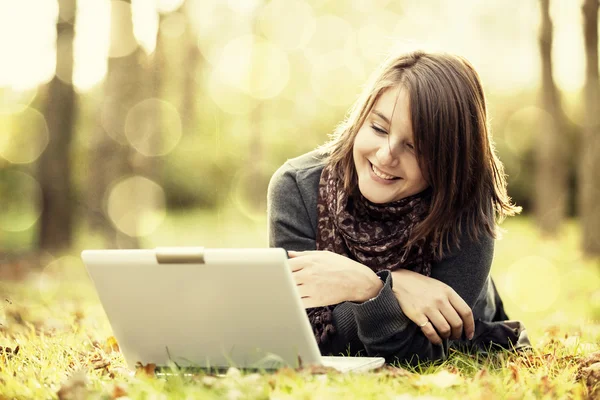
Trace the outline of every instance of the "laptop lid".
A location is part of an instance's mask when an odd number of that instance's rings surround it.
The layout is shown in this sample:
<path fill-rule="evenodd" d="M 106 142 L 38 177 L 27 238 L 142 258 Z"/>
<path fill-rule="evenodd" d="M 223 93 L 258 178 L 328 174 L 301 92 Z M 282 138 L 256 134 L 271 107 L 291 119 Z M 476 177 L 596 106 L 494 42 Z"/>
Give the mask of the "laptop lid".
<path fill-rule="evenodd" d="M 223 368 L 234 366 L 241 368 L 276 368 L 286 365 L 293 367 L 312 364 L 322 365 L 320 353 L 290 270 L 285 250 L 279 248 L 263 249 L 210 249 L 181 247 L 150 250 L 87 250 L 82 252 L 82 257 L 128 366 L 132 368 L 139 362 L 143 364 L 153 363 L 159 366 L 167 365 L 171 361 L 182 367 Z"/>

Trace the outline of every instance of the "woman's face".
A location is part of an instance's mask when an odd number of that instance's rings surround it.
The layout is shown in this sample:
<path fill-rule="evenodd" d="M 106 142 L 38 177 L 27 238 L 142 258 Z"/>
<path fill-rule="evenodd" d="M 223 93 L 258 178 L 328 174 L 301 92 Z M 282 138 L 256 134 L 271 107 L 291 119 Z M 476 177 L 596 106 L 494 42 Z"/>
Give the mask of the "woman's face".
<path fill-rule="evenodd" d="M 423 177 L 416 158 L 409 103 L 410 99 L 407 91 L 403 87 L 399 86 L 384 91 L 376 102 L 356 136 L 353 148 L 353 157 L 358 180 L 359 189 L 363 196 L 372 202 L 381 204 L 396 201 L 418 193 L 427 188 L 428 184 Z"/>

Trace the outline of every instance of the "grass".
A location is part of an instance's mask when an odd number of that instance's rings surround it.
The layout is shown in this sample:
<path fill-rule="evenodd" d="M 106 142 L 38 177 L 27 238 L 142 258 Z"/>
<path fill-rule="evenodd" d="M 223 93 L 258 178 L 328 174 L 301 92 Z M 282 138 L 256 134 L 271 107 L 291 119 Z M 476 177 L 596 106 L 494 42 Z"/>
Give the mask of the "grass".
<path fill-rule="evenodd" d="M 225 376 L 175 374 L 167 378 L 156 378 L 139 369 L 134 376 L 126 369 L 123 358 L 112 340 L 110 327 L 77 253 L 86 243 L 78 243 L 73 253 L 47 259 L 23 281 L 0 281 L 0 346 L 7 348 L 0 355 L 0 398 L 96 398 L 100 399 L 125 398 L 219 398 L 234 399 L 361 398 L 425 399 L 444 398 L 591 398 L 593 379 L 580 378 L 584 359 L 600 349 L 600 266 L 597 260 L 584 260 L 578 250 L 578 225 L 571 221 L 557 240 L 540 239 L 528 218 L 516 218 L 506 222 L 504 239 L 497 241 L 493 273 L 510 317 L 523 321 L 536 348 L 534 353 L 523 355 L 500 353 L 487 357 L 479 357 L 455 352 L 440 365 L 423 364 L 406 370 L 389 366 L 379 371 L 363 374 L 341 374 L 320 370 L 298 370 L 285 369 L 273 374 L 245 374 L 231 368 Z M 217 214 L 198 211 L 190 214 L 170 215 L 158 231 L 145 239 L 143 246 L 169 245 L 244 246 L 253 247 L 264 246 L 266 242 L 264 218 L 227 211 Z"/>

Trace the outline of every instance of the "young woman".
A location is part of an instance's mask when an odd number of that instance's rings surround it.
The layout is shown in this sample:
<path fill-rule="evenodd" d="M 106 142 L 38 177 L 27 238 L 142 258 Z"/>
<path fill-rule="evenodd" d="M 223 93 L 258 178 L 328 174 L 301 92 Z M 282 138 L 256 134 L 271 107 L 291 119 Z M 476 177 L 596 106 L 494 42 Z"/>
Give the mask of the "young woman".
<path fill-rule="evenodd" d="M 292 271 L 322 353 L 382 356 L 388 361 L 432 360 L 446 358 L 450 345 L 485 351 L 492 343 L 505 348 L 521 348 L 529 345 L 525 331 L 518 321 L 509 321 L 490 275 L 498 220 L 521 211 L 507 197 L 503 167 L 495 154 L 488 126 L 484 93 L 477 73 L 466 59 L 453 55 L 415 52 L 390 58 L 376 71 L 344 121 L 335 131 L 331 141 L 319 149 L 287 161 L 272 177 L 268 193 L 269 245 L 288 249 Z"/>

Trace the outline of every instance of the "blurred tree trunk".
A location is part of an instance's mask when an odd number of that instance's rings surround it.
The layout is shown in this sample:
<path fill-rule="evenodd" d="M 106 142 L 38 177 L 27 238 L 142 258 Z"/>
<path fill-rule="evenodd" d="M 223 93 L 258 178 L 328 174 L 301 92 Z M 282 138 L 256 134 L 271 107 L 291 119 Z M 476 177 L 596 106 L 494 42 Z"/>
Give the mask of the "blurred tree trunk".
<path fill-rule="evenodd" d="M 598 14 L 599 4 L 598 0 L 585 0 L 582 8 L 584 25 L 584 35 L 586 59 L 586 77 L 584 90 L 585 96 L 585 113 L 581 154 L 579 168 L 579 205 L 582 228 L 583 250 L 586 255 L 593 256 L 600 256 L 600 207 L 599 203 L 600 169 L 600 88 L 598 55 Z"/>
<path fill-rule="evenodd" d="M 73 219 L 73 205 L 70 170 L 70 153 L 75 115 L 75 92 L 72 84 L 73 68 L 73 47 L 76 6 L 76 0 L 59 0 L 59 15 L 56 27 L 57 34 L 56 47 L 56 74 L 49 83 L 45 114 L 50 139 L 47 147 L 38 162 L 38 177 L 42 192 L 42 212 L 39 224 L 38 239 L 39 248 L 47 250 L 63 250 L 69 248 L 72 243 Z"/>
<path fill-rule="evenodd" d="M 126 138 L 124 127 L 128 111 L 141 100 L 143 96 L 145 71 L 143 65 L 145 54 L 139 45 L 130 53 L 123 56 L 109 58 L 107 75 L 104 88 L 105 92 L 100 121 L 92 139 L 88 190 L 89 222 L 91 230 L 101 235 L 108 247 L 134 248 L 138 247 L 138 240 L 117 230 L 114 223 L 110 221 L 105 205 L 111 186 L 124 176 L 133 174 L 135 170 L 136 154 Z M 115 3 L 111 1 L 111 49 L 120 45 L 119 41 L 134 38 L 133 23 L 130 6 L 128 13 L 115 12 Z M 124 0 L 130 5 L 131 0 Z"/>
<path fill-rule="evenodd" d="M 260 184 L 262 179 L 261 173 L 262 149 L 262 124 L 264 116 L 265 106 L 265 100 L 255 98 L 256 106 L 250 114 L 250 135 L 248 165 L 249 176 L 247 180 L 248 187 L 249 203 L 252 207 L 253 211 L 260 211 L 266 207 L 264 191 L 265 188 Z M 253 59 L 260 53 L 253 52 L 252 56 L 250 76 L 250 85 L 251 93 L 256 93 L 255 87 L 264 71 L 256 67 L 261 65 L 265 61 Z M 258 17 L 266 2 L 262 1 L 255 8 L 253 22 L 253 32 L 256 37 L 262 37 L 258 25 Z"/>
<path fill-rule="evenodd" d="M 565 147 L 565 123 L 562 111 L 560 95 L 553 78 L 552 56 L 553 26 L 549 12 L 549 0 L 540 0 L 541 24 L 539 42 L 542 69 L 541 96 L 542 107 L 552 118 L 551 123 L 543 126 L 537 136 L 534 208 L 537 225 L 544 235 L 553 236 L 557 234 L 565 215 L 567 194 L 567 175 L 568 169 L 567 160 L 568 152 Z"/>
<path fill-rule="evenodd" d="M 193 26 L 190 14 L 189 0 L 186 0 L 182 6 L 182 10 L 186 23 L 185 22 L 184 39 L 183 82 L 181 107 L 182 131 L 182 135 L 190 135 L 197 131 L 196 108 L 196 91 L 197 87 L 196 76 L 201 59 L 200 52 L 197 43 L 197 36 Z"/>

